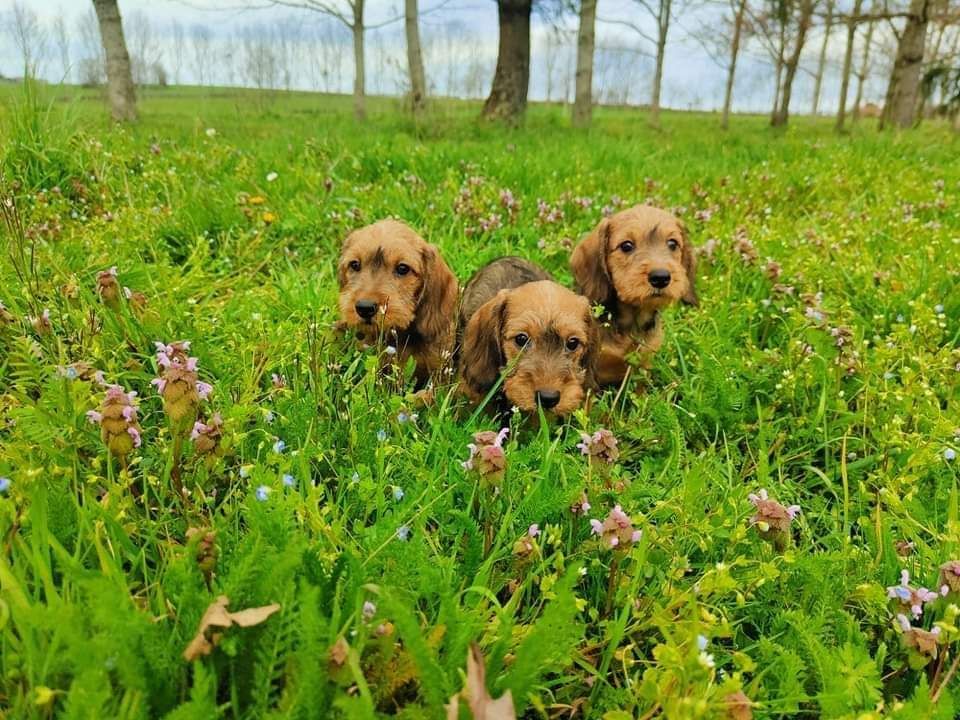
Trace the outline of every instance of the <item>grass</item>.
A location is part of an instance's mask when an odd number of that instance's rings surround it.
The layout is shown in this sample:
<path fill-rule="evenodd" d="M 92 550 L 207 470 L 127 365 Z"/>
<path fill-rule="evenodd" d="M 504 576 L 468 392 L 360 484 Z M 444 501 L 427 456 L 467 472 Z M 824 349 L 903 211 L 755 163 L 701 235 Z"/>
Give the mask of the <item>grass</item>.
<path fill-rule="evenodd" d="M 939 565 L 960 558 L 958 495 L 960 341 L 960 141 L 941 126 L 882 136 L 866 125 L 837 138 L 827 122 L 797 117 L 785 133 L 773 133 L 761 117 L 737 117 L 726 134 L 710 115 L 670 113 L 657 133 L 634 111 L 600 108 L 591 133 L 571 131 L 563 108 L 534 106 L 524 129 L 509 131 L 477 122 L 474 103 L 442 103 L 416 128 L 393 100 L 373 100 L 368 124 L 353 123 L 347 98 L 172 89 L 144 94 L 139 125 L 114 129 L 92 93 L 0 88 L 5 197 L 14 196 L 23 232 L 7 229 L 0 278 L 0 476 L 10 479 L 0 498 L 0 706 L 10 718 L 209 718 L 444 717 L 443 704 L 464 685 L 468 646 L 479 642 L 493 698 L 510 689 L 519 716 L 606 718 L 743 718 L 738 690 L 751 700 L 753 717 L 953 718 L 958 707 L 955 594 L 929 602 L 905 634 L 887 590 L 907 568 L 913 585 L 940 588 Z M 336 252 L 348 230 L 389 214 L 403 218 L 439 247 L 460 278 L 501 253 L 529 256 L 568 282 L 568 243 L 597 223 L 603 208 L 648 200 L 680 211 L 700 245 L 699 308 L 671 311 L 655 366 L 619 395 L 609 392 L 563 425 L 512 421 L 500 494 L 460 467 L 474 432 L 497 428 L 487 415 L 473 413 L 446 387 L 433 408 L 415 409 L 403 379 L 377 373 L 377 359 L 334 337 Z M 217 451 L 204 455 L 171 419 L 151 382 L 158 372 L 154 341 L 188 340 L 212 394 L 199 413 L 223 415 Z M 84 416 L 105 397 L 93 371 L 138 394 L 142 446 L 119 460 Z M 233 611 L 279 603 L 280 610 L 256 626 L 225 628 L 209 656 L 182 658 L 207 608 L 222 594 Z M 605 517 L 617 503 L 643 537 L 624 552 L 602 550 L 587 519 Z M 748 496 L 760 490 L 802 511 L 779 538 L 760 531 Z M 616 434 L 621 456 L 610 466 L 589 466 L 575 444 L 600 427 Z M 105 302 L 97 292 L 98 273 L 110 268 L 147 302 Z M 509 189 L 522 204 L 514 222 L 500 206 L 500 189 Z M 910 646 L 936 626 L 938 655 Z M 558 222 L 543 221 L 539 201 L 563 211 Z M 593 508 L 584 517 L 570 512 L 585 491 Z M 501 227 L 478 230 L 492 212 L 502 215 Z"/>

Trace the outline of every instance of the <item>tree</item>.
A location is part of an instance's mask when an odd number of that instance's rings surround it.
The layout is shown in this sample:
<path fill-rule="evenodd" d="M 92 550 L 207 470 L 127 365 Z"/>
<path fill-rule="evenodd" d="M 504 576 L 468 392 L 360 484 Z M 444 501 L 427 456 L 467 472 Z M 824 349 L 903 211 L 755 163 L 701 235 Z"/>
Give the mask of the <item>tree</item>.
<path fill-rule="evenodd" d="M 63 15 L 58 15 L 53 24 L 54 39 L 61 64 L 62 74 L 62 82 L 67 82 L 71 72 L 70 45 L 70 39 Z"/>
<path fill-rule="evenodd" d="M 793 50 L 789 57 L 784 58 L 782 64 L 784 72 L 783 80 L 780 89 L 779 105 L 775 110 L 771 122 L 774 127 L 785 126 L 788 122 L 793 83 L 799 66 L 800 59 L 811 23 L 815 6 L 815 0 L 799 0 L 796 8 L 795 17 L 795 34 Z"/>
<path fill-rule="evenodd" d="M 503 120 L 509 124 L 517 124 L 522 118 L 526 110 L 530 73 L 530 26 L 533 0 L 497 0 L 499 29 L 498 57 L 492 87 L 482 111 L 483 117 Z"/>
<path fill-rule="evenodd" d="M 38 76 L 47 51 L 48 37 L 46 30 L 35 12 L 20 2 L 13 2 L 8 29 L 14 44 L 22 57 L 24 77 L 33 78 Z"/>
<path fill-rule="evenodd" d="M 833 25 L 833 16 L 835 4 L 834 0 L 827 0 L 826 13 L 824 25 L 822 42 L 819 55 L 812 101 L 812 113 L 815 117 L 818 113 L 823 79 L 825 72 L 826 63 L 829 41 Z"/>
<path fill-rule="evenodd" d="M 846 110 L 853 59 L 854 49 L 858 19 L 862 9 L 862 0 L 854 0 L 852 13 L 846 17 L 847 35 L 844 59 L 841 74 L 841 84 L 836 123 L 835 127 L 838 132 L 843 132 L 845 123 Z"/>
<path fill-rule="evenodd" d="M 733 30 L 731 39 L 729 63 L 727 69 L 727 75 L 721 121 L 721 127 L 726 130 L 729 126 L 729 117 L 731 110 L 736 68 L 739 55 L 747 6 L 747 0 L 736 0 L 733 24 Z"/>
<path fill-rule="evenodd" d="M 189 38 L 192 48 L 192 63 L 195 77 L 199 85 L 203 86 L 212 80 L 210 73 L 213 69 L 212 56 L 212 46 L 213 38 L 210 29 L 205 25 L 197 23 L 192 26 Z"/>
<path fill-rule="evenodd" d="M 855 123 L 859 120 L 860 114 L 860 109 L 863 99 L 863 89 L 870 70 L 870 53 L 876 22 L 868 21 L 861 54 L 861 61 L 858 69 L 856 72 L 857 86 L 851 120 Z M 876 9 L 876 1 L 873 8 Z"/>
<path fill-rule="evenodd" d="M 896 55 L 887 90 L 884 108 L 880 120 L 880 129 L 890 126 L 905 128 L 913 127 L 920 99 L 922 70 L 925 50 L 926 35 L 932 7 L 932 0 L 911 0 L 904 29 L 900 35 Z"/>
<path fill-rule="evenodd" d="M 583 128 L 590 126 L 592 119 L 593 93 L 592 87 L 595 46 L 595 28 L 597 0 L 581 0 L 577 46 L 576 82 L 575 99 L 572 114 L 572 124 L 576 127 Z"/>
<path fill-rule="evenodd" d="M 93 0 L 94 9 L 97 16 L 102 44 L 106 58 L 106 69 L 109 101 L 113 118 L 118 121 L 131 121 L 137 118 L 136 98 L 129 57 L 124 37 L 121 17 L 116 0 Z"/>
<path fill-rule="evenodd" d="M 411 109 L 415 118 L 421 115 L 426 105 L 426 80 L 423 62 L 419 28 L 418 4 L 417 0 L 405 0 L 405 29 L 410 86 Z"/>
<path fill-rule="evenodd" d="M 183 67 L 186 42 L 185 30 L 182 24 L 174 19 L 171 24 L 172 56 L 174 83 L 179 85 L 181 82 L 181 72 Z"/>

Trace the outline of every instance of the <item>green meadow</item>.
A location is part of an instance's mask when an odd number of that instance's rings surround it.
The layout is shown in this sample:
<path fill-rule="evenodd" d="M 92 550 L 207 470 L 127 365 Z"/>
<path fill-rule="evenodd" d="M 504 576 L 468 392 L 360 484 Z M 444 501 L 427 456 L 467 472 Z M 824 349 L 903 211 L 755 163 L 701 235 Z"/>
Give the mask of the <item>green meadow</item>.
<path fill-rule="evenodd" d="M 656 132 L 638 110 L 600 108 L 590 132 L 573 131 L 565 107 L 533 105 L 520 130 L 480 122 L 477 103 L 437 101 L 420 125 L 408 118 L 399 100 L 373 99 L 367 123 L 353 121 L 348 98 L 172 88 L 144 92 L 137 125 L 112 127 L 99 96 L 89 90 L 0 87 L 0 151 L 3 254 L 0 280 L 0 716 L 12 718 L 440 718 L 467 682 L 467 652 L 478 647 L 492 699 L 510 691 L 518 718 L 954 718 L 960 711 L 960 563 L 960 421 L 960 137 L 933 123 L 902 134 L 879 134 L 870 120 L 837 137 L 828 119 L 794 118 L 786 132 L 772 132 L 764 116 L 737 116 L 726 134 L 713 114 L 668 113 Z M 475 432 L 501 429 L 491 415 L 467 406 L 451 385 L 438 385 L 430 406 L 420 406 L 404 371 L 380 372 L 380 358 L 334 333 L 338 246 L 351 230 L 388 215 L 401 218 L 438 246 L 461 281 L 490 259 L 510 253 L 537 261 L 569 285 L 569 247 L 610 211 L 641 202 L 674 209 L 701 248 L 697 277 L 701 305 L 667 312 L 664 345 L 651 366 L 562 423 L 510 417 L 502 483 L 464 468 Z M 154 344 L 185 341 L 211 394 L 176 418 L 151 380 L 163 375 Z M 112 454 L 90 412 L 104 409 L 105 383 L 133 393 L 138 447 Z M 642 537 L 613 551 L 591 531 L 618 504 Z M 602 428 L 617 438 L 618 457 L 591 463 L 577 445 Z M 764 521 L 761 494 L 800 511 L 780 531 Z M 194 419 L 209 427 L 219 413 L 217 431 L 190 438 Z M 469 697 L 484 696 L 474 676 Z"/>

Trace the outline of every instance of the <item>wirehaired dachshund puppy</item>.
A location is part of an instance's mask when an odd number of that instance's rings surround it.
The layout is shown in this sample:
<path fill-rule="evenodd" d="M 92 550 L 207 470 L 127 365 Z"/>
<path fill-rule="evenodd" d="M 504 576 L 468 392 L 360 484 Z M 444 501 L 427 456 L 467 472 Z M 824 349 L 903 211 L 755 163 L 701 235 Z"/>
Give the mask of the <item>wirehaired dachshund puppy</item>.
<path fill-rule="evenodd" d="M 600 350 L 597 362 L 597 380 L 600 385 L 619 384 L 626 375 L 630 356 L 636 354 L 642 365 L 648 365 L 650 356 L 661 347 L 663 332 L 660 311 L 678 302 L 696 306 L 698 302 L 695 286 L 695 255 L 685 225 L 670 213 L 648 205 L 638 205 L 605 218 L 573 249 L 570 264 L 579 291 L 593 302 L 603 307 Z"/>
<path fill-rule="evenodd" d="M 343 245 L 338 265 L 340 325 L 356 332 L 357 338 L 366 343 L 384 343 L 402 367 L 411 356 L 416 362 L 416 379 L 422 383 L 451 363 L 459 284 L 435 246 L 429 244 L 407 225 L 397 220 L 385 219 L 350 233 Z"/>
<path fill-rule="evenodd" d="M 599 345 L 599 331 L 588 300 L 554 282 L 546 271 L 520 258 L 509 257 L 495 260 L 477 272 L 466 286 L 461 305 L 460 375 L 462 388 L 472 401 L 480 402 L 496 384 L 502 372 L 505 377 L 497 402 L 499 412 L 504 412 L 513 406 L 527 412 L 535 412 L 538 406 L 557 416 L 567 415 L 581 406 L 588 390 L 595 387 L 594 364 Z"/>

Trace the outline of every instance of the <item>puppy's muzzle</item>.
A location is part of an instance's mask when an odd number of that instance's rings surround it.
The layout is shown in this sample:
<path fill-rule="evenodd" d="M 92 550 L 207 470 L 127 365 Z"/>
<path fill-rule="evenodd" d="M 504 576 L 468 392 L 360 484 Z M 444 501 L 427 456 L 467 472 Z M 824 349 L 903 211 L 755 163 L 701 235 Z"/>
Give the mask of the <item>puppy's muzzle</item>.
<path fill-rule="evenodd" d="M 375 302 L 367 300 L 360 300 L 355 303 L 355 311 L 359 317 L 365 320 L 369 320 L 373 318 L 377 311 L 377 305 Z"/>
<path fill-rule="evenodd" d="M 671 274 L 669 270 L 656 269 L 658 270 L 653 270 L 648 273 L 648 280 L 651 286 L 657 289 L 664 289 L 671 283 Z"/>
<path fill-rule="evenodd" d="M 552 409 L 558 405 L 562 394 L 558 390 L 541 389 L 537 389 L 535 395 L 538 404 L 545 409 Z"/>

